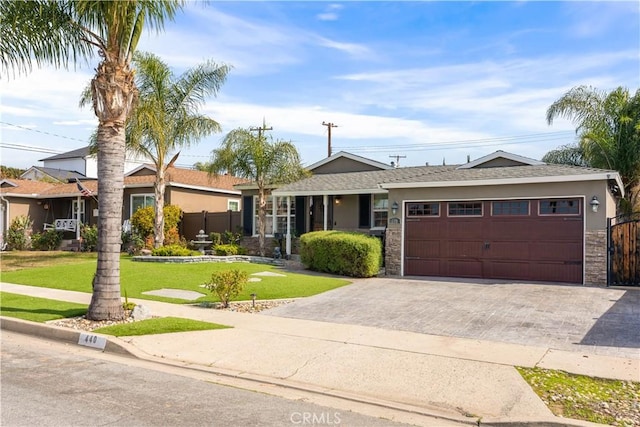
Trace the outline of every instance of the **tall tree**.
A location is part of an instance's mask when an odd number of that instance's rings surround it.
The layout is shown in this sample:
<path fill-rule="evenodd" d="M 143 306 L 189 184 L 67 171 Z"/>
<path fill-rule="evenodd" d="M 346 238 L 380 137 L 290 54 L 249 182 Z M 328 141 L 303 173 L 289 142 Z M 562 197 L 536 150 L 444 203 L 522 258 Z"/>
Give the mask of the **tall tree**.
<path fill-rule="evenodd" d="M 266 215 L 267 217 L 267 197 L 273 187 L 293 182 L 307 175 L 307 171 L 303 168 L 297 148 L 289 141 L 274 141 L 259 131 L 257 135 L 248 129 L 238 128 L 228 133 L 222 143 L 221 147 L 212 152 L 212 160 L 209 166 L 209 173 L 213 175 L 227 173 L 250 180 L 258 187 L 258 224 L 259 246 L 260 255 L 265 256 Z"/>
<path fill-rule="evenodd" d="M 579 139 L 578 145 L 586 164 L 593 167 L 616 170 L 620 174 L 624 187 L 625 197 L 619 202 L 620 213 L 629 214 L 640 207 L 640 89 L 632 96 L 626 88 L 619 87 L 610 92 L 601 91 L 587 86 L 579 86 L 573 88 L 551 105 L 547 111 L 547 122 L 552 125 L 554 119 L 561 117 L 573 120 Z"/>
<path fill-rule="evenodd" d="M 96 273 L 93 280 L 93 292 L 87 315 L 91 319 L 98 320 L 123 318 L 120 284 L 120 246 L 122 218 L 125 148 L 125 124 L 135 104 L 138 94 L 134 81 L 134 71 L 131 66 L 132 57 L 144 28 L 162 29 L 165 21 L 173 18 L 183 5 L 182 0 L 138 0 L 104 1 L 92 0 L 40 1 L 14 1 L 0 2 L 1 66 L 6 70 L 20 73 L 30 71 L 34 60 L 37 65 L 48 64 L 66 67 L 81 59 L 89 59 L 96 51 L 101 59 L 91 84 L 93 108 L 99 122 L 97 131 L 98 151 L 98 197 L 100 213 L 98 220 L 98 259 Z"/>
<path fill-rule="evenodd" d="M 164 196 L 166 184 L 165 177 L 167 169 L 174 164 L 178 157 L 180 149 L 196 143 L 203 138 L 221 130 L 220 125 L 213 119 L 198 112 L 208 97 L 216 95 L 225 79 L 230 67 L 223 65 L 219 65 L 212 61 L 207 61 L 188 70 L 180 76 L 175 76 L 168 65 L 155 55 L 150 53 L 135 53 L 133 60 L 136 71 L 135 82 L 139 92 L 138 103 L 134 112 L 127 123 L 127 150 L 148 159 L 154 164 L 156 171 L 154 186 L 154 247 L 161 247 L 164 241 Z"/>
<path fill-rule="evenodd" d="M 559 147 L 548 152 L 543 156 L 542 161 L 546 163 L 561 164 L 584 167 L 590 166 L 585 158 L 583 150 L 579 144 L 567 144 Z"/>

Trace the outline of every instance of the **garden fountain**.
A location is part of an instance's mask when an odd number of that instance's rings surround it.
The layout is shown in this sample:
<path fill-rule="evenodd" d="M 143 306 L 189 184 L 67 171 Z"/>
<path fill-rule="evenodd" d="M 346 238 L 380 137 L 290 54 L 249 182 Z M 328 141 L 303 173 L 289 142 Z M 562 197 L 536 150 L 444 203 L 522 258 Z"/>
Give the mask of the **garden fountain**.
<path fill-rule="evenodd" d="M 205 253 L 205 247 L 210 245 L 214 242 L 210 240 L 206 240 L 209 236 L 205 234 L 204 230 L 199 230 L 199 234 L 195 235 L 196 239 L 189 242 L 196 247 L 196 249 L 200 251 L 203 256 Z"/>

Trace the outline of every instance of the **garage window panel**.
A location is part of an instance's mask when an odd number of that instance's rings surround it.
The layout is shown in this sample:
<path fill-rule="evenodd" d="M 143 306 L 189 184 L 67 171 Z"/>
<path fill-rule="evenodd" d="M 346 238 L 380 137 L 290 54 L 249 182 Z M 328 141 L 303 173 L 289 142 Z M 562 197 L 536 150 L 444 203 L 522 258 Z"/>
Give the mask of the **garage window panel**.
<path fill-rule="evenodd" d="M 448 216 L 482 216 L 482 202 L 449 202 L 448 205 Z"/>
<path fill-rule="evenodd" d="M 525 201 L 496 201 L 492 202 L 492 216 L 525 216 L 529 215 L 529 201 L 523 200 Z"/>
<path fill-rule="evenodd" d="M 437 217 L 440 215 L 439 207 L 439 203 L 435 203 L 431 202 L 427 203 L 424 202 L 420 203 L 407 203 L 407 216 L 412 217 L 432 216 Z"/>
<path fill-rule="evenodd" d="M 539 215 L 580 215 L 580 206 L 579 199 L 551 199 L 549 200 L 540 200 L 539 207 Z"/>

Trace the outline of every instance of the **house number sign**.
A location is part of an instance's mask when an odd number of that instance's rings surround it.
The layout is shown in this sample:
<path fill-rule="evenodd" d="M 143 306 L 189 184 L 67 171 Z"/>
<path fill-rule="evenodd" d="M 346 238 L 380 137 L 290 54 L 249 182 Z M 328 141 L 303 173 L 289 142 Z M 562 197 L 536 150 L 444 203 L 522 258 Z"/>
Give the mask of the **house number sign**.
<path fill-rule="evenodd" d="M 107 338 L 92 334 L 82 333 L 81 332 L 78 342 L 79 345 L 95 348 L 102 350 L 104 350 L 106 346 L 106 339 Z"/>

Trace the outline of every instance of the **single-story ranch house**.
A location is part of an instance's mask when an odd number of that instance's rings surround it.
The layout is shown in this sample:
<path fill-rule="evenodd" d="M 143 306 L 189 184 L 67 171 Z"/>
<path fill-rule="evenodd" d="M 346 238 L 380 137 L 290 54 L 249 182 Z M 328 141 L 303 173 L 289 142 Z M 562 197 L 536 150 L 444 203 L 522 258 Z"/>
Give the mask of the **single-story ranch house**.
<path fill-rule="evenodd" d="M 358 231 L 381 236 L 384 241 L 386 274 L 403 276 L 427 276 L 559 282 L 606 285 L 607 218 L 616 216 L 616 200 L 622 189 L 621 179 L 616 171 L 549 164 L 502 151 L 498 151 L 462 165 L 407 167 L 397 168 L 342 152 L 333 155 L 309 167 L 313 176 L 272 190 L 267 232 L 286 241 L 285 254 L 292 254 L 292 237 L 312 230 L 335 230 Z M 256 236 L 255 186 L 241 185 L 243 197 L 243 225 L 245 233 Z"/>
<path fill-rule="evenodd" d="M 33 222 L 33 230 L 39 232 L 50 227 L 64 231 L 66 240 L 78 240 L 80 235 L 78 224 L 96 225 L 99 212 L 97 197 L 97 180 L 73 177 L 64 182 L 44 181 L 36 181 L 28 179 L 0 179 L 0 237 L 7 230 L 13 219 L 21 215 L 28 215 Z M 184 225 L 183 235 L 188 239 L 194 237 L 202 226 L 202 213 L 234 213 L 238 227 L 241 207 L 240 191 L 233 187 L 246 180 L 226 175 L 211 177 L 205 172 L 174 167 L 170 167 L 166 174 L 165 203 L 178 206 L 186 213 L 197 214 L 197 220 Z M 155 168 L 150 165 L 141 165 L 127 173 L 124 180 L 123 221 L 128 220 L 136 209 L 153 205 L 155 197 L 154 192 Z M 220 232 L 234 227 L 224 227 Z"/>

